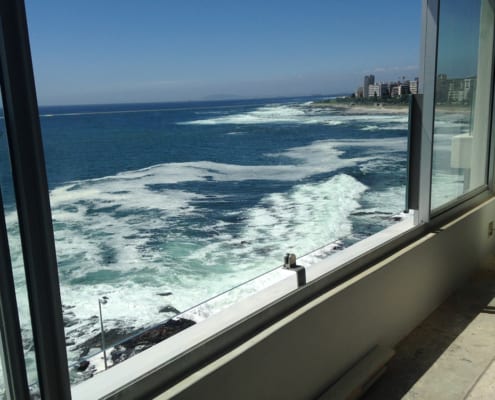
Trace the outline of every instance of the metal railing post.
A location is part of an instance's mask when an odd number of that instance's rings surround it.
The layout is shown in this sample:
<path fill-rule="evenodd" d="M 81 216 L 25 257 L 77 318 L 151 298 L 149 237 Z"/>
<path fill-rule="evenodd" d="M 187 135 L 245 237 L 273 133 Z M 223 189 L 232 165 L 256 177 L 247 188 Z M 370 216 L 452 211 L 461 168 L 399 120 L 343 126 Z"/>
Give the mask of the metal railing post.
<path fill-rule="evenodd" d="M 101 334 L 101 345 L 103 352 L 104 358 L 104 362 L 105 370 L 108 369 L 107 362 L 106 349 L 105 336 L 103 320 L 102 313 L 102 305 L 107 303 L 108 298 L 106 296 L 102 296 L 104 297 L 98 299 L 99 313 L 100 322 Z"/>

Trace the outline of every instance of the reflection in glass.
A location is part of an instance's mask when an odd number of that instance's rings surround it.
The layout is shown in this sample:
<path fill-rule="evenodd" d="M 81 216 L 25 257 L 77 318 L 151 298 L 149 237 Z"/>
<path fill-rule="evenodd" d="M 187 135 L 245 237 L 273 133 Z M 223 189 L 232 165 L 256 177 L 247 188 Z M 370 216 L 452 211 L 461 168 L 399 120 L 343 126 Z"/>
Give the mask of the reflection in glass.
<path fill-rule="evenodd" d="M 436 209 L 487 183 L 488 134 L 490 117 L 490 99 L 493 35 L 493 11 L 490 0 L 443 0 L 440 4 L 435 115 L 434 125 L 431 208 Z"/>

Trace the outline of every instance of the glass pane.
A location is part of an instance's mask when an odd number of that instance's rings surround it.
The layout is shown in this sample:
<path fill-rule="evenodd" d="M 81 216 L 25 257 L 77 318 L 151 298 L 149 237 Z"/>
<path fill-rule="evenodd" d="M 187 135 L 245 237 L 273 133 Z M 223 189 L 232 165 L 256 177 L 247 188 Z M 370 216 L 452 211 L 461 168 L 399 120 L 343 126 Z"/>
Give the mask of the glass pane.
<path fill-rule="evenodd" d="M 349 35 L 350 42 L 340 47 L 342 30 L 354 26 L 355 6 L 343 4 L 344 26 L 334 15 L 333 2 L 318 2 L 308 8 L 304 2 L 292 2 L 281 19 L 281 7 L 256 0 L 247 2 L 187 1 L 163 4 L 159 2 L 134 3 L 110 2 L 66 2 L 51 8 L 38 2 L 28 2 L 28 12 L 53 217 L 68 353 L 73 383 L 104 369 L 100 352 L 104 330 L 109 366 L 135 353 L 134 347 L 113 347 L 128 336 L 185 312 L 182 317 L 195 323 L 286 276 L 287 271 L 278 269 L 286 252 L 295 252 L 306 267 L 403 219 L 407 156 L 408 93 L 417 91 L 420 2 L 389 2 L 391 19 L 400 11 L 410 16 L 401 22 L 405 36 L 394 44 L 387 41 L 395 37 L 384 23 L 369 31 L 369 8 L 362 16 L 363 34 L 376 34 L 376 40 L 362 40 L 363 35 Z M 276 268 L 275 272 L 240 288 L 241 284 Z M 363 52 L 376 60 L 363 66 Z M 330 39 L 337 50 L 328 51 Z M 77 364 L 82 357 L 90 361 Z"/>
<path fill-rule="evenodd" d="M 434 210 L 470 191 L 487 183 L 488 139 L 491 110 L 493 27 L 493 15 L 492 2 L 488 0 L 441 0 L 440 5 L 435 117 L 434 124 L 431 209 Z"/>

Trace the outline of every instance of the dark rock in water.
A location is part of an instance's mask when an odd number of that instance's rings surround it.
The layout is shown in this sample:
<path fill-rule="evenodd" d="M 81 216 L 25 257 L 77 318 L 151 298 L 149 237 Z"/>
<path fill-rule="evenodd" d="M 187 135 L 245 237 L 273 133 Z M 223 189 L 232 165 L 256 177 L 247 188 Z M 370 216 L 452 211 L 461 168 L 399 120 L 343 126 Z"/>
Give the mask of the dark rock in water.
<path fill-rule="evenodd" d="M 91 363 L 87 360 L 82 360 L 76 365 L 76 369 L 78 372 L 82 372 L 86 370 L 90 364 Z"/>
<path fill-rule="evenodd" d="M 398 215 L 394 216 L 393 215 L 392 220 L 396 222 L 402 221 L 402 217 Z"/>
<path fill-rule="evenodd" d="M 171 319 L 164 323 L 147 330 L 132 338 L 121 343 L 121 345 L 127 348 L 131 347 L 135 347 L 139 345 L 156 344 L 169 337 L 195 324 L 194 321 L 182 318 L 175 319 Z"/>
<path fill-rule="evenodd" d="M 169 305 L 161 308 L 160 308 L 159 312 L 162 313 L 166 313 L 170 312 L 175 314 L 179 314 L 181 312 L 172 306 Z"/>
<path fill-rule="evenodd" d="M 133 348 L 128 349 L 120 345 L 116 345 L 110 354 L 111 359 L 114 364 L 124 361 L 128 358 L 134 356 L 135 352 Z"/>
<path fill-rule="evenodd" d="M 67 328 L 73 326 L 77 324 L 77 321 L 68 317 L 64 315 L 63 318 L 64 327 Z"/>
<path fill-rule="evenodd" d="M 90 317 L 89 320 L 92 323 L 97 322 L 99 321 L 99 317 L 96 315 L 94 315 Z"/>
<path fill-rule="evenodd" d="M 105 341 L 108 347 L 123 340 L 131 334 L 131 330 L 126 330 L 118 328 L 113 328 L 105 332 Z M 93 348 L 101 348 L 101 333 L 98 334 L 82 343 L 78 347 L 81 351 L 80 357 L 84 357 L 88 355 L 89 351 Z"/>
<path fill-rule="evenodd" d="M 134 336 L 129 338 L 131 334 L 130 330 L 117 328 L 111 329 L 105 332 L 105 340 L 108 346 L 114 346 L 110 353 L 110 357 L 114 364 L 119 363 L 147 349 L 173 335 L 195 324 L 194 321 L 183 318 L 176 318 L 167 321 L 154 327 L 141 332 Z M 101 347 L 101 335 L 98 334 L 77 347 L 81 350 L 80 358 L 84 357 L 88 355 L 90 350 Z M 89 367 L 89 361 L 80 360 L 75 369 L 79 372 L 83 372 L 86 374 L 93 374 L 94 365 Z M 86 369 L 78 369 L 83 367 Z M 117 345 L 114 343 L 121 343 Z"/>
<path fill-rule="evenodd" d="M 182 318 L 178 318 L 169 320 L 168 321 L 145 331 L 129 339 L 122 342 L 112 350 L 111 357 L 114 364 L 118 363 L 158 343 L 195 324 L 194 321 Z"/>
<path fill-rule="evenodd" d="M 75 313 L 72 311 L 66 311 L 71 309 L 67 305 L 64 309 L 63 307 L 63 319 L 64 327 L 66 327 L 66 328 L 77 324 L 77 319 Z"/>
<path fill-rule="evenodd" d="M 70 373 L 71 384 L 75 384 L 81 382 L 90 378 L 97 372 L 95 365 L 91 364 L 89 360 L 81 360 L 71 368 Z"/>
<path fill-rule="evenodd" d="M 168 296 L 172 295 L 172 292 L 160 292 L 162 293 L 157 293 L 158 296 Z"/>

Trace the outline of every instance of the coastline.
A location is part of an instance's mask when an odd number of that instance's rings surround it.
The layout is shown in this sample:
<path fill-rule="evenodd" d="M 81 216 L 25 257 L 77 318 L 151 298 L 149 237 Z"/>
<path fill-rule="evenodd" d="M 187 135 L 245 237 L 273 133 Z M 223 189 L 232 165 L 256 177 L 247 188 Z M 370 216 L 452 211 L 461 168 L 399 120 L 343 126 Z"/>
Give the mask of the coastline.
<path fill-rule="evenodd" d="M 316 108 L 329 108 L 341 111 L 347 114 L 353 114 L 357 115 L 374 113 L 377 114 L 392 114 L 403 115 L 409 113 L 409 105 L 399 105 L 379 103 L 369 104 L 354 104 L 313 102 L 310 106 Z M 443 104 L 436 106 L 436 111 L 446 114 L 457 113 L 461 113 L 463 114 L 471 112 L 471 106 L 453 105 L 447 105 Z"/>
<path fill-rule="evenodd" d="M 373 104 L 353 104 L 331 103 L 326 103 L 316 102 L 312 104 L 311 103 L 311 107 L 320 108 L 331 108 L 351 114 L 369 114 L 372 112 L 378 114 L 408 114 L 409 109 L 408 105 L 385 105 L 381 103 Z"/>

